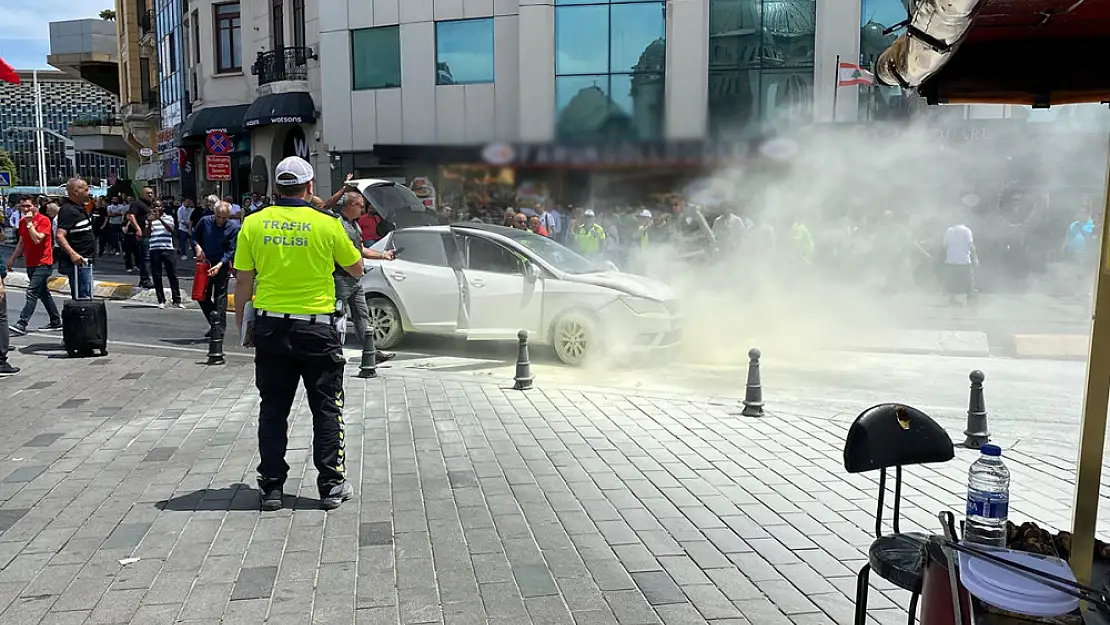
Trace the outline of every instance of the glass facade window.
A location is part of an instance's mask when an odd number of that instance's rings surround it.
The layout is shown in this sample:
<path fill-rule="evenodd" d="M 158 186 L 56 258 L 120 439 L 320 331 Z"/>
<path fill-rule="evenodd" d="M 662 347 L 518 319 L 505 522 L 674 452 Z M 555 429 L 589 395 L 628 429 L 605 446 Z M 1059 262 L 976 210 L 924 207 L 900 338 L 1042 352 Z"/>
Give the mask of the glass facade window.
<path fill-rule="evenodd" d="M 898 33 L 882 34 L 886 29 L 905 20 L 907 16 L 907 10 L 903 0 L 861 0 L 860 66 L 873 71 L 874 66 L 882 52 L 897 38 Z M 872 86 L 860 85 L 858 118 L 862 120 L 881 120 L 904 119 L 909 116 L 911 98 L 904 94 L 902 88 L 876 84 Z"/>
<path fill-rule="evenodd" d="M 765 133 L 812 120 L 816 9 L 816 0 L 710 0 L 708 117 L 710 133 L 714 135 L 737 135 Z"/>
<path fill-rule="evenodd" d="M 64 135 L 68 133 L 71 126 L 88 126 L 114 122 L 110 118 L 118 119 L 118 100 L 116 96 L 88 82 L 56 72 L 43 70 L 39 72 L 44 127 Z M 127 179 L 127 159 L 90 152 L 77 151 L 75 169 L 67 159 L 62 141 L 46 133 L 44 137 L 46 152 L 45 175 L 48 186 L 63 184 L 69 176 L 78 173 L 96 184 L 114 174 Z M 13 131 L 0 133 L 0 147 L 9 153 L 15 166 L 15 174 L 23 185 L 38 186 L 39 173 L 36 136 L 33 132 Z M 36 126 L 34 97 L 29 97 L 31 78 L 25 76 L 23 86 L 0 82 L 0 128 Z"/>
<path fill-rule="evenodd" d="M 156 33 L 159 43 L 158 69 L 158 104 L 161 109 L 161 120 L 163 129 L 171 129 L 183 122 L 184 102 L 186 95 L 185 69 L 187 65 L 185 26 L 182 0 L 158 0 L 155 4 L 156 20 Z M 160 146 L 170 149 L 173 145 L 163 146 L 160 140 Z"/>
<path fill-rule="evenodd" d="M 305 17 L 305 0 L 292 0 L 292 11 L 293 45 L 297 47 L 306 47 Z"/>
<path fill-rule="evenodd" d="M 401 67 L 399 33 L 399 26 L 360 29 L 351 31 L 353 86 L 354 90 L 397 88 L 401 87 Z"/>
<path fill-rule="evenodd" d="M 217 73 L 241 71 L 242 67 L 241 48 L 241 33 L 240 2 L 235 2 L 214 5 L 214 12 L 216 39 L 216 69 Z"/>
<path fill-rule="evenodd" d="M 271 5 L 271 44 L 274 51 L 283 48 L 285 44 L 284 33 L 284 0 L 272 0 Z"/>
<path fill-rule="evenodd" d="M 595 0 L 556 0 L 555 16 L 556 134 L 559 140 L 577 143 L 631 140 L 652 140 L 662 137 L 664 121 L 666 45 L 665 34 L 665 2 L 637 0 L 602 2 Z"/>
<path fill-rule="evenodd" d="M 488 83 L 494 82 L 494 20 L 490 18 L 479 19 L 436 22 L 436 65 L 437 85 L 458 85 Z"/>

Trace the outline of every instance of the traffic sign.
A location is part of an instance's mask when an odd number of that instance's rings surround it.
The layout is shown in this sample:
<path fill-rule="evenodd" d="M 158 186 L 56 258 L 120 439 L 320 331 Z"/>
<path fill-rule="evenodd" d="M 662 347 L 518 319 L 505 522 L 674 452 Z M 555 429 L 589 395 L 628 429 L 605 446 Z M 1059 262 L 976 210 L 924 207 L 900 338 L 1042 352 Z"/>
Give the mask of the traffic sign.
<path fill-rule="evenodd" d="M 206 169 L 206 178 L 210 181 L 227 181 L 231 180 L 231 156 L 207 155 L 205 159 Z"/>
<path fill-rule="evenodd" d="M 234 144 L 231 138 L 227 133 L 220 131 L 212 131 L 207 134 L 206 139 L 206 146 L 209 153 L 215 155 L 226 155 L 233 151 Z"/>
<path fill-rule="evenodd" d="M 12 186 L 11 181 L 11 173 L 6 171 L 0 171 L 0 187 L 8 187 Z"/>
<path fill-rule="evenodd" d="M 151 148 L 147 147 L 142 147 L 139 151 L 140 156 L 145 158 L 152 156 L 154 152 Z"/>
<path fill-rule="evenodd" d="M 74 144 L 65 144 L 65 156 L 67 160 L 71 161 L 75 161 L 76 151 Z"/>

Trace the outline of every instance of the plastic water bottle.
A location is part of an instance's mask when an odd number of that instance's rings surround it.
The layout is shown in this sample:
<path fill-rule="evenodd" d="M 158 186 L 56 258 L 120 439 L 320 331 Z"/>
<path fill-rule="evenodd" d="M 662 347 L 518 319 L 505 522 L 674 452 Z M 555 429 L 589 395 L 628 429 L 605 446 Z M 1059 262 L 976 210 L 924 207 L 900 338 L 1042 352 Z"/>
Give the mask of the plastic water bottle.
<path fill-rule="evenodd" d="M 964 531 L 964 539 L 969 542 L 1004 548 L 1006 544 L 1006 528 L 1008 517 L 1010 474 L 1001 459 L 1001 448 L 996 445 L 988 444 L 981 447 L 981 456 L 971 467 L 969 471 L 966 516 Z"/>

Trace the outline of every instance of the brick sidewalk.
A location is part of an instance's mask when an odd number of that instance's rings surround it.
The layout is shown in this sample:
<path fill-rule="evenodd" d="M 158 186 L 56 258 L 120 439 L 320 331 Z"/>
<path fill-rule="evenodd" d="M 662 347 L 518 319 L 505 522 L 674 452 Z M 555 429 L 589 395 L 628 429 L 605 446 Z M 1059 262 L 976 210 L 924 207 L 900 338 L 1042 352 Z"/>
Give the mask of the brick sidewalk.
<path fill-rule="evenodd" d="M 257 399 L 249 366 L 207 369 L 185 359 L 114 354 L 104 359 L 75 361 L 23 355 L 24 374 L 0 384 L 0 624 L 66 623 L 487 623 L 754 624 L 850 623 L 856 573 L 870 539 L 876 484 L 874 476 L 845 476 L 839 447 L 851 415 L 796 412 L 754 421 L 729 415 L 722 406 L 692 400 L 545 388 L 524 394 L 475 381 L 392 370 L 385 379 L 347 381 L 347 466 L 359 496 L 334 513 L 318 511 L 310 450 L 311 420 L 300 397 L 290 439 L 289 509 L 264 515 L 257 511 L 255 419 Z M 1007 456 L 1014 476 L 1013 517 L 1066 526 L 1072 479 L 1070 464 L 1015 452 Z M 961 507 L 969 451 L 947 466 L 908 470 L 907 518 L 935 529 L 935 511 Z M 870 600 L 874 622 L 904 623 L 906 595 L 879 580 Z"/>

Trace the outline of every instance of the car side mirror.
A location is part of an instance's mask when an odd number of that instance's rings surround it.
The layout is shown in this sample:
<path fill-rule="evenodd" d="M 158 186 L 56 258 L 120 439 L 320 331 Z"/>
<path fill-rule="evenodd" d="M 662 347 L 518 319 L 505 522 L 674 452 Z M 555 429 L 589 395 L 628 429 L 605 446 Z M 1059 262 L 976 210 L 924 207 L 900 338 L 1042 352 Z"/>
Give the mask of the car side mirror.
<path fill-rule="evenodd" d="M 524 276 L 526 280 L 532 282 L 536 281 L 539 277 L 539 271 L 533 263 L 525 261 L 523 265 Z"/>

